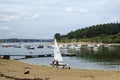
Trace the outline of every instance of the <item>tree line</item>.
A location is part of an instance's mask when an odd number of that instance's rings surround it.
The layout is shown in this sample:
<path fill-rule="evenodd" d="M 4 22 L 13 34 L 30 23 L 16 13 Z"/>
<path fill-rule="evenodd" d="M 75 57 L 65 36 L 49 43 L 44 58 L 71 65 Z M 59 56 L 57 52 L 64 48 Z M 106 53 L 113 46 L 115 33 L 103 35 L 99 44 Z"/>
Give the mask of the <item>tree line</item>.
<path fill-rule="evenodd" d="M 14 38 L 10 38 L 8 39 L 0 39 L 0 43 L 11 43 L 12 41 L 12 43 L 25 42 L 53 42 L 53 39 L 20 39 Z"/>
<path fill-rule="evenodd" d="M 106 43 L 112 42 L 113 43 L 120 43 L 120 23 L 106 23 L 108 24 L 103 24 L 95 25 L 84 28 L 78 29 L 74 31 L 72 31 L 64 35 L 59 34 L 61 33 L 56 33 L 55 36 L 59 42 L 60 41 L 64 42 L 67 41 L 73 41 L 71 40 L 78 41 L 88 41 L 86 42 L 90 41 L 94 41 L 98 42 L 98 40 Z"/>

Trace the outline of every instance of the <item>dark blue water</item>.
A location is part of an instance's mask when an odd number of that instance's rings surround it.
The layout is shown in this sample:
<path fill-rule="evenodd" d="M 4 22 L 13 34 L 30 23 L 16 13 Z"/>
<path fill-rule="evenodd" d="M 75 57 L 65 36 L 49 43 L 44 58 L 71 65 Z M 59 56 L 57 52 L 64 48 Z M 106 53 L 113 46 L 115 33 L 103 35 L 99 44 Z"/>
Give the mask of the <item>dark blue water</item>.
<path fill-rule="evenodd" d="M 86 69 L 109 70 L 120 70 L 120 46 L 111 46 L 109 47 L 103 46 L 96 49 L 85 47 L 87 46 L 83 46 L 83 47 L 80 48 L 82 49 L 63 49 L 61 50 L 62 52 L 75 53 L 77 54 L 77 56 L 71 57 L 63 57 L 64 62 L 67 63 L 68 63 L 71 68 Z M 1 46 L 0 47 L 0 54 L 10 54 L 8 55 L 15 54 L 19 54 L 17 55 L 22 54 L 26 55 L 29 54 L 44 54 L 48 53 L 49 54 L 53 54 L 53 49 L 49 48 L 48 48 L 45 46 L 52 44 L 50 43 L 21 43 L 22 47 L 20 48 L 16 48 L 12 47 L 4 48 Z M 11 59 L 20 59 L 21 60 L 17 60 L 20 61 L 25 62 L 30 64 L 39 65 L 44 65 L 49 66 L 50 63 L 53 59 L 53 57 L 47 57 L 33 58 L 25 59 L 21 59 L 19 58 L 23 58 L 24 57 L 16 56 L 12 56 Z M 25 47 L 24 49 L 24 45 L 27 45 L 25 44 L 30 44 L 35 46 L 35 49 L 33 50 L 27 50 Z M 44 48 L 38 49 L 37 46 L 40 45 L 44 45 Z M 19 44 L 17 43 L 11 43 L 14 44 Z M 30 53 L 31 52 L 33 53 Z"/>

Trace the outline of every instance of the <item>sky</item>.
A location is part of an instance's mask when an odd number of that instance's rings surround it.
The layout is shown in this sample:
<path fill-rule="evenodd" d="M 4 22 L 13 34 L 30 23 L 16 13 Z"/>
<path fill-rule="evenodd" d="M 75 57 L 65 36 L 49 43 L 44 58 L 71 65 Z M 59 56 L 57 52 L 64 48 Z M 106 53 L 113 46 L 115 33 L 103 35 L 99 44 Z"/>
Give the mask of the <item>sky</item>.
<path fill-rule="evenodd" d="M 16 38 L 31 39 L 31 38 L 36 39 L 53 39 L 55 33 L 59 33 L 62 35 L 66 34 L 69 32 L 79 29 L 87 27 L 94 25 L 107 23 L 111 23 L 120 22 L 120 0 L 0 0 L 0 39 L 12 38 Z"/>

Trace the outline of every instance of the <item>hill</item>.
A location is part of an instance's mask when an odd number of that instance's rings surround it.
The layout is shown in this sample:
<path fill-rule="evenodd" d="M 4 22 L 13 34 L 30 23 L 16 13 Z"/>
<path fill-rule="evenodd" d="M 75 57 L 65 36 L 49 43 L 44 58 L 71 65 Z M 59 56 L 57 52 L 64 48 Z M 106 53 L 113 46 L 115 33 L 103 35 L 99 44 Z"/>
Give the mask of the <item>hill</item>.
<path fill-rule="evenodd" d="M 55 36 L 59 41 L 63 41 L 68 40 L 69 41 L 73 40 L 78 41 L 94 41 L 98 42 L 98 40 L 106 43 L 112 42 L 113 43 L 120 43 L 120 23 L 106 23 L 108 24 L 103 24 L 95 25 L 80 29 L 78 29 L 74 31 L 72 31 L 65 35 L 60 35 L 60 33 L 56 33 Z"/>

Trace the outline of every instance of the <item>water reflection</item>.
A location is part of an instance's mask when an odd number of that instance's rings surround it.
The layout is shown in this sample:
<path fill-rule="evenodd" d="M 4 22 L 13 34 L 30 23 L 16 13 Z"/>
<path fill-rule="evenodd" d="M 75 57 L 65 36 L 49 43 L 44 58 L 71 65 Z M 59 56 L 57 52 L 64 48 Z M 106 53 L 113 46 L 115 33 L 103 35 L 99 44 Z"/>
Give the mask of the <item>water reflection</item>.
<path fill-rule="evenodd" d="M 104 44 L 103 46 L 97 47 L 93 48 L 95 47 L 91 48 L 86 46 L 82 46 L 80 50 L 71 50 L 67 51 L 72 53 L 73 52 L 77 53 L 77 59 L 82 59 L 86 61 L 92 62 L 96 62 L 101 65 L 113 65 L 117 66 L 115 65 L 119 66 L 120 64 L 120 46 L 111 46 L 107 47 L 109 46 L 106 47 Z"/>

